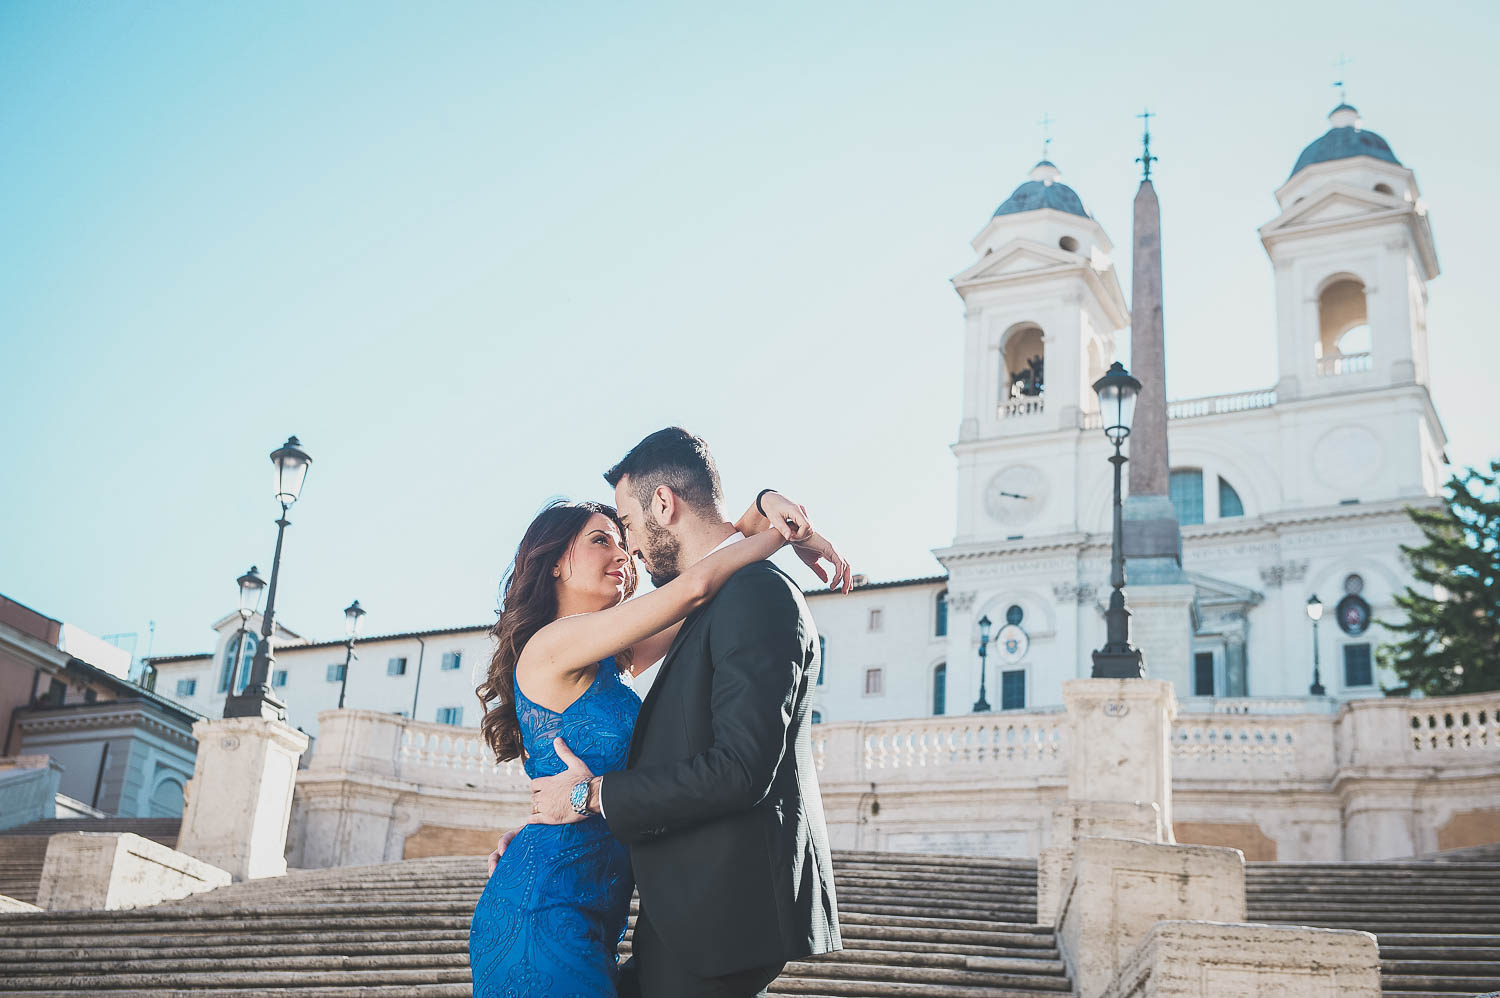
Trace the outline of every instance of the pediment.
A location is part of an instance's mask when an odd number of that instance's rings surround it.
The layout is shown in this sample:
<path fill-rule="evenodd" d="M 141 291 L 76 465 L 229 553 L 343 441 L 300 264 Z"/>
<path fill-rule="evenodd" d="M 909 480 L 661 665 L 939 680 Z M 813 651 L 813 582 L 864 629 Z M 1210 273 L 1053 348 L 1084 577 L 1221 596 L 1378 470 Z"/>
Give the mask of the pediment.
<path fill-rule="evenodd" d="M 1077 267 L 1081 262 L 1077 256 L 1036 242 L 1018 240 L 986 255 L 965 271 L 953 279 L 955 284 L 961 284 L 1006 278 L 1064 267 Z"/>
<path fill-rule="evenodd" d="M 1336 186 L 1325 190 L 1294 205 L 1266 228 L 1266 232 L 1318 223 L 1336 221 L 1391 212 L 1394 207 L 1389 199 L 1384 199 L 1360 189 L 1346 186 Z"/>
<path fill-rule="evenodd" d="M 1195 588 L 1195 597 L 1202 605 L 1215 607 L 1239 605 L 1252 606 L 1262 602 L 1264 598 L 1262 593 L 1252 588 L 1200 573 L 1187 572 L 1188 578 Z"/>

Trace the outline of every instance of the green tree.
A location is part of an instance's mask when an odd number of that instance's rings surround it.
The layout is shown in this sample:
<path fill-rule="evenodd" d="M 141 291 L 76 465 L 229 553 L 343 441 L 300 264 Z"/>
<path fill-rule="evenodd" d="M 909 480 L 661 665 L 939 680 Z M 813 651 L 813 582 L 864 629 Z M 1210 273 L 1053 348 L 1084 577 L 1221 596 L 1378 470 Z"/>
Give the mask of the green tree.
<path fill-rule="evenodd" d="M 1434 596 L 1426 596 L 1410 587 L 1394 598 L 1407 617 L 1401 622 L 1382 622 L 1387 629 L 1403 637 L 1380 647 L 1380 661 L 1392 667 L 1406 686 L 1432 696 L 1500 690 L 1500 483 L 1500 462 L 1491 461 L 1488 474 L 1472 468 L 1451 477 L 1445 487 L 1447 504 L 1441 509 L 1412 509 L 1408 511 L 1427 542 L 1417 547 L 1401 546 L 1417 580 L 1434 588 Z"/>

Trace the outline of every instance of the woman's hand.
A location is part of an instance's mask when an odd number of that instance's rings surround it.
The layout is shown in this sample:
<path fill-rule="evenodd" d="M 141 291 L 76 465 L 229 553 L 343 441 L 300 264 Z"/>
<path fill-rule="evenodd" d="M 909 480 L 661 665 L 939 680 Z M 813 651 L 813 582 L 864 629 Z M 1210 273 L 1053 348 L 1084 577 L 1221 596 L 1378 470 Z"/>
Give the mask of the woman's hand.
<path fill-rule="evenodd" d="M 500 859 L 514 838 L 518 835 L 522 828 L 516 828 L 503 833 L 498 841 L 496 849 L 488 855 L 488 869 L 487 876 L 493 875 Z"/>
<path fill-rule="evenodd" d="M 776 492 L 767 492 L 761 497 L 760 504 L 771 529 L 777 530 L 787 542 L 796 544 L 805 541 L 814 534 L 806 508 L 799 504 L 793 502 Z"/>
<path fill-rule="evenodd" d="M 830 589 L 848 594 L 852 588 L 852 574 L 848 563 L 825 537 L 815 532 L 810 532 L 806 540 L 794 542 L 794 549 L 801 560 L 823 581 L 829 584 Z M 819 563 L 826 559 L 831 565 L 831 572 L 825 570 Z"/>

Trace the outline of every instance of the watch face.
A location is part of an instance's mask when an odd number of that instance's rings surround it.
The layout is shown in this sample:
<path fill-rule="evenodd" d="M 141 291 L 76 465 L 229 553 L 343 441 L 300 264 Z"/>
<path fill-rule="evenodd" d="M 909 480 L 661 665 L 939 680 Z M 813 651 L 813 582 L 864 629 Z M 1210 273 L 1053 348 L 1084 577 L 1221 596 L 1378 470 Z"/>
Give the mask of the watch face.
<path fill-rule="evenodd" d="M 1023 524 L 1037 517 L 1042 511 L 1046 498 L 1046 477 L 1039 471 L 1031 466 L 1015 465 L 1000 470 L 990 479 L 984 494 L 985 511 L 996 521 L 1011 526 Z"/>

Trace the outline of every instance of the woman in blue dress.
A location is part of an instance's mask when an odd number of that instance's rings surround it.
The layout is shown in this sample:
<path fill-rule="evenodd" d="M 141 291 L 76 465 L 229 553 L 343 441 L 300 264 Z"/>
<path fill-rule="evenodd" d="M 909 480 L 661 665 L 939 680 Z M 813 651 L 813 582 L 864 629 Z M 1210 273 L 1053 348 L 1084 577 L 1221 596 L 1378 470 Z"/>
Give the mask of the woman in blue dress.
<path fill-rule="evenodd" d="M 502 585 L 502 612 L 492 632 L 497 644 L 487 678 L 476 690 L 486 710 L 480 729 L 500 762 L 521 757 L 528 777 L 553 775 L 567 768 L 553 746 L 558 737 L 599 776 L 624 767 L 640 700 L 621 674 L 641 671 L 665 656 L 684 616 L 706 603 L 737 570 L 771 555 L 789 540 L 832 554 L 824 541 L 811 532 L 802 508 L 773 493 L 764 494 L 765 516 L 753 506 L 736 526 L 746 537 L 722 548 L 646 595 L 630 600 L 637 580 L 616 510 L 598 503 L 552 503 L 531 522 Z M 616 949 L 625 932 L 633 887 L 628 848 L 611 835 L 602 817 L 596 815 L 573 824 L 525 826 L 502 852 L 475 910 L 469 942 L 474 998 L 598 998 L 615 994 Z"/>

